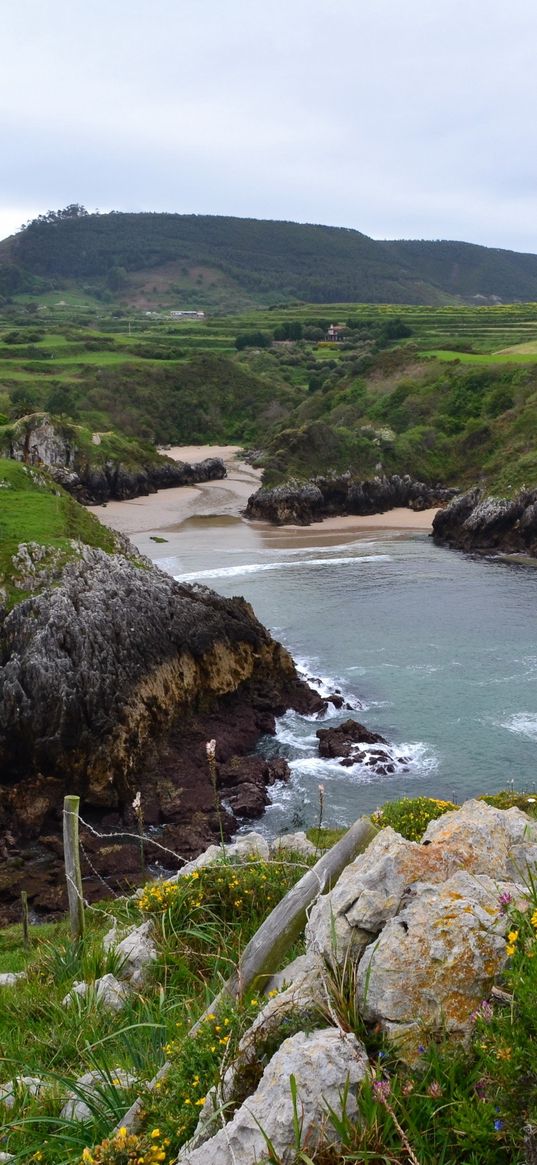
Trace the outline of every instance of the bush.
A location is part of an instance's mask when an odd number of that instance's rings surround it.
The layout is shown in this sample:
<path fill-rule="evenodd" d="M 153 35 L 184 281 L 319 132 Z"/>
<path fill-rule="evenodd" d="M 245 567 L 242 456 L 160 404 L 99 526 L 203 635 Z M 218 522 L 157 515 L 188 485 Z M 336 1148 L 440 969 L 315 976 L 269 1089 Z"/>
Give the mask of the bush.
<path fill-rule="evenodd" d="M 412 799 L 403 799 L 399 801 L 389 802 L 372 814 L 372 822 L 381 829 L 390 826 L 408 840 L 419 842 L 430 821 L 436 820 L 449 811 L 455 810 L 460 807 L 451 802 L 433 798 L 419 797 Z"/>

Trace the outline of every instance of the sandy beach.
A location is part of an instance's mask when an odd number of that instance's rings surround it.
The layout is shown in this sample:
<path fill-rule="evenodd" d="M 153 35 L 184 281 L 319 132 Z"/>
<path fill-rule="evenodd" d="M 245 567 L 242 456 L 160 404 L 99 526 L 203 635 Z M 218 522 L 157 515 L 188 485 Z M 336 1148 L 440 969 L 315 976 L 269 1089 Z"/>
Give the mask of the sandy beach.
<path fill-rule="evenodd" d="M 177 536 L 183 524 L 193 519 L 240 520 L 248 498 L 259 486 L 261 473 L 240 459 L 241 446 L 205 446 L 172 447 L 164 452 L 170 457 L 194 464 L 208 457 L 222 457 L 226 465 L 227 477 L 222 480 L 162 490 L 157 493 L 125 501 L 113 501 L 105 505 L 89 507 L 103 523 L 131 537 L 147 553 L 152 539 L 169 534 Z M 382 514 L 367 516 L 341 516 L 325 519 L 308 527 L 293 526 L 275 527 L 259 521 L 247 523 L 248 527 L 259 531 L 266 541 L 281 544 L 282 540 L 299 544 L 306 536 L 310 544 L 314 541 L 324 542 L 335 536 L 391 531 L 395 532 L 418 531 L 430 533 L 436 508 L 418 512 L 405 508 L 397 508 Z"/>

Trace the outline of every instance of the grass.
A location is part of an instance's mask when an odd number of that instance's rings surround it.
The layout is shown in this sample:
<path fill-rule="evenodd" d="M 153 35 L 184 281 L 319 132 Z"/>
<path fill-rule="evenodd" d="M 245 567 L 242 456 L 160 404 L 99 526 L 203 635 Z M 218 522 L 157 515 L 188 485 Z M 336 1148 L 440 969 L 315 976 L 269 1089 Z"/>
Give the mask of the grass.
<path fill-rule="evenodd" d="M 5 1081 L 17 1075 L 37 1076 L 45 1082 L 43 1093 L 33 1101 L 22 1091 L 0 1134 L 0 1149 L 14 1153 L 21 1162 L 40 1160 L 46 1165 L 76 1165 L 88 1149 L 108 1135 L 144 1082 L 150 1080 L 167 1057 L 173 1062 L 169 1085 L 146 1096 L 147 1141 L 153 1128 L 160 1128 L 159 1152 L 167 1139 L 165 1161 L 172 1160 L 176 1150 L 195 1125 L 202 1091 L 217 1081 L 222 1064 L 258 1010 L 261 1001 L 251 994 L 239 1008 L 230 1007 L 217 1019 L 210 1019 L 196 1039 L 185 1039 L 188 1030 L 235 965 L 241 950 L 274 904 L 303 873 L 304 861 L 294 863 L 291 856 L 288 861 L 253 862 L 241 867 L 220 864 L 169 886 L 164 899 L 157 883 L 149 884 L 140 902 L 121 899 L 87 911 L 87 933 L 83 941 L 73 944 L 64 922 L 31 929 L 31 952 L 23 951 L 20 928 L 10 927 L 0 933 L 0 952 L 10 967 L 26 965 L 28 979 L 12 989 L 4 989 L 0 1019 L 0 1074 Z M 75 979 L 92 982 L 102 974 L 119 969 L 113 955 L 102 953 L 102 938 L 115 917 L 121 925 L 153 918 L 159 956 L 147 985 L 133 995 L 122 1013 L 110 1013 L 97 1006 L 91 993 L 68 1008 L 61 1003 Z M 62 1099 L 77 1077 L 89 1070 L 101 1071 L 104 1082 L 97 1099 L 85 1096 L 92 1109 L 91 1119 L 83 1124 L 61 1118 Z M 137 1079 L 130 1092 L 114 1083 L 120 1068 Z M 170 1090 L 172 1083 L 182 1096 L 180 1115 Z M 135 1143 L 140 1153 L 145 1138 Z M 110 1165 L 116 1157 L 102 1157 Z"/>
<path fill-rule="evenodd" d="M 57 580 L 65 563 L 77 555 L 72 539 L 113 554 L 118 548 L 116 537 L 68 494 L 38 470 L 7 459 L 0 459 L 0 585 L 4 590 L 8 607 L 25 598 L 30 591 L 25 582 L 28 572 L 25 564 L 14 561 L 20 542 L 33 543 L 46 547 L 48 552 L 41 564 L 48 572 L 51 580 Z"/>
<path fill-rule="evenodd" d="M 31 950 L 24 951 L 20 926 L 0 930 L 0 965 L 8 969 L 27 968 L 27 981 L 3 992 L 0 1016 L 0 1079 L 9 1081 L 16 1075 L 39 1076 L 46 1087 L 35 1099 L 21 1089 L 0 1133 L 0 1149 L 14 1153 L 17 1162 L 63 1165 L 169 1165 L 194 1130 L 206 1094 L 233 1062 L 238 1042 L 264 1001 L 251 991 L 239 1005 L 226 1005 L 206 1018 L 193 1037 L 188 1032 L 236 964 L 239 954 L 273 905 L 302 874 L 305 861 L 251 861 L 240 867 L 221 862 L 174 883 L 148 883 L 138 900 L 119 899 L 88 910 L 85 940 L 73 944 L 64 921 L 31 928 Z M 352 974 L 327 977 L 333 1014 L 345 1031 L 354 1031 L 366 1045 L 373 1077 L 358 1095 L 359 1118 L 331 1114 L 340 1146 L 297 1144 L 296 1165 L 348 1165 L 355 1161 L 407 1165 L 410 1147 L 420 1165 L 483 1165 L 504 1165 L 520 1159 L 524 1122 L 537 1122 L 537 1080 L 535 998 L 537 987 L 537 893 L 529 886 L 530 911 L 511 913 L 510 961 L 502 984 L 508 1004 L 485 1001 L 476 1014 L 471 1043 L 462 1049 L 441 1040 L 423 1047 L 413 1068 L 404 1065 L 376 1029 L 367 1030 L 357 1012 Z M 91 982 L 107 971 L 118 972 L 117 957 L 103 954 L 102 938 L 114 917 L 121 927 L 151 917 L 159 955 L 148 980 L 119 1014 L 97 1008 L 91 993 L 68 1009 L 61 1002 L 75 979 Z M 377 824 L 390 823 L 412 839 L 450 805 L 430 797 L 388 803 L 375 816 Z M 63 1099 L 77 1077 L 89 1069 L 102 1073 L 98 1096 L 83 1094 L 92 1111 L 85 1124 L 60 1117 Z M 134 1095 L 142 1092 L 144 1117 L 138 1133 L 110 1135 Z M 485 799 L 503 808 L 516 804 L 535 812 L 535 800 L 526 794 L 508 790 Z M 166 1078 L 151 1092 L 143 1088 L 166 1059 L 171 1064 Z M 333 831 L 321 830 L 314 839 L 320 845 L 336 840 Z M 131 1089 L 118 1085 L 120 1068 L 135 1078 Z"/>

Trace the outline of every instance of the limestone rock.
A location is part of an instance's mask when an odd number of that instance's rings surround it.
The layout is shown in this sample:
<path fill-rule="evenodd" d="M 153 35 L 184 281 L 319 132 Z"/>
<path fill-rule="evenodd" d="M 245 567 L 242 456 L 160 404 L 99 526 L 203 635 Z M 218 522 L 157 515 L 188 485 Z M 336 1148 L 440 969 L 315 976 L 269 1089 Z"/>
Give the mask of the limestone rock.
<path fill-rule="evenodd" d="M 223 460 L 219 458 L 207 458 L 193 465 L 156 454 L 137 465 L 126 465 L 118 460 L 110 459 L 92 462 L 83 449 L 89 434 L 74 423 L 52 417 L 45 413 L 35 413 L 21 418 L 10 427 L 9 439 L 1 450 L 2 455 L 33 465 L 46 467 L 51 477 L 83 503 L 104 503 L 111 499 L 123 500 L 154 492 L 159 489 L 221 479 L 227 476 Z M 94 446 L 102 445 L 100 437 L 95 433 L 91 441 Z"/>
<path fill-rule="evenodd" d="M 384 927 L 378 938 L 367 947 L 357 971 L 357 1003 L 366 1021 L 380 1023 L 395 1038 L 400 1025 L 408 1056 L 408 1035 L 416 1023 L 422 1032 L 444 1030 L 459 1037 L 469 1031 L 471 1014 L 488 994 L 497 974 L 507 962 L 505 936 L 512 924 L 498 902 L 500 890 L 508 890 L 516 901 L 521 899 L 521 888 L 512 883 L 500 883 L 485 874 L 473 874 L 460 870 L 438 885 L 417 884 L 409 901 Z"/>
<path fill-rule="evenodd" d="M 130 993 L 130 989 L 128 985 L 119 981 L 113 974 L 109 973 L 97 979 L 92 985 L 84 982 L 77 982 L 62 1001 L 63 1006 L 70 1006 L 77 998 L 83 998 L 93 992 L 95 1003 L 110 1011 L 119 1011 L 123 1009 Z"/>
<path fill-rule="evenodd" d="M 288 524 L 307 525 L 324 517 L 336 514 L 353 514 L 364 515 L 384 512 L 393 508 L 407 506 L 414 509 L 423 509 L 439 505 L 453 498 L 457 491 L 439 486 L 431 487 L 406 475 L 378 476 L 372 479 L 362 480 L 353 477 L 349 473 L 315 478 L 306 482 L 289 481 L 272 489 L 261 488 L 249 498 L 245 513 L 248 518 L 263 519 L 278 524 Z"/>
<path fill-rule="evenodd" d="M 407 841 L 390 828 L 382 830 L 365 851 L 346 867 L 331 893 L 320 897 L 312 908 L 306 930 L 307 949 L 317 952 L 327 961 L 342 965 L 349 954 L 358 959 L 366 947 L 388 920 L 396 915 L 416 883 L 436 884 L 445 880 L 460 870 L 493 876 L 498 882 L 522 882 L 527 869 L 537 866 L 537 825 L 518 809 L 503 811 L 492 808 L 482 801 L 473 800 L 429 824 L 421 844 Z"/>
<path fill-rule="evenodd" d="M 44 1082 L 40 1078 L 29 1076 L 19 1076 L 8 1083 L 0 1086 L 0 1104 L 6 1108 L 11 1109 L 15 1106 L 16 1101 L 19 1096 L 23 1096 L 33 1097 L 38 1096 L 44 1086 Z"/>
<path fill-rule="evenodd" d="M 25 980 L 27 977 L 26 972 L 23 971 L 19 972 L 5 972 L 0 974 L 0 987 L 9 987 L 14 986 L 18 983 Z"/>
<path fill-rule="evenodd" d="M 138 988 L 145 982 L 149 968 L 157 958 L 157 949 L 153 937 L 154 927 L 151 919 L 137 926 L 131 926 L 121 939 L 118 934 L 116 923 L 103 939 L 103 949 L 107 952 L 114 949 L 119 957 L 120 961 L 120 973 L 122 978 L 129 980 L 132 986 Z"/>
<path fill-rule="evenodd" d="M 137 1084 L 136 1077 L 120 1068 L 113 1068 L 106 1075 L 98 1070 L 89 1071 L 78 1078 L 75 1083 L 75 1088 L 69 1094 L 60 1114 L 62 1119 L 79 1121 L 83 1121 L 91 1119 L 95 1110 L 104 1107 L 107 1098 L 113 1089 L 123 1092 L 128 1090 Z"/>
<path fill-rule="evenodd" d="M 306 948 L 324 958 L 329 963 L 343 965 L 348 956 L 359 957 L 372 938 L 398 910 L 406 884 L 423 876 L 425 864 L 432 865 L 427 849 L 406 840 L 389 827 L 382 830 L 362 854 L 346 867 L 331 892 L 321 896 L 311 910 L 306 928 Z M 438 877 L 446 877 L 447 869 L 444 859 L 440 854 Z"/>
<path fill-rule="evenodd" d="M 207 701 L 225 698 L 250 683 L 258 707 L 271 707 L 276 713 L 304 699 L 323 704 L 298 678 L 289 654 L 272 640 L 243 599 L 223 599 L 205 588 L 183 586 L 155 568 L 141 570 L 119 555 L 110 556 L 97 549 L 82 547 L 78 559 L 65 565 L 60 584 L 19 603 L 3 620 L 0 659 L 0 770 L 9 774 L 11 783 L 39 772 L 43 777 L 69 779 L 69 791 L 83 789 L 87 803 L 115 807 L 120 801 L 133 801 L 128 777 L 180 715 L 184 721 L 201 695 Z"/>
<path fill-rule="evenodd" d="M 423 838 L 423 843 L 432 847 L 442 847 L 459 866 L 476 873 L 487 873 L 501 881 L 524 882 L 528 869 L 533 870 L 537 864 L 537 823 L 519 809 L 500 810 L 479 800 L 469 800 L 458 811 L 451 811 L 429 824 Z"/>
<path fill-rule="evenodd" d="M 275 991 L 279 993 L 296 982 L 297 978 L 310 970 L 312 959 L 311 955 L 304 954 L 298 956 L 281 970 L 275 973 L 265 985 L 263 990 L 265 995 Z"/>
<path fill-rule="evenodd" d="M 522 489 L 516 496 L 507 499 L 486 496 L 482 490 L 476 488 L 453 500 L 448 506 L 435 515 L 433 522 L 433 534 L 436 540 L 468 550 L 494 550 L 535 556 L 537 552 L 537 490 Z"/>
<path fill-rule="evenodd" d="M 356 1112 L 356 1088 L 366 1077 L 368 1069 L 367 1053 L 354 1035 L 341 1033 L 332 1028 L 294 1035 L 285 1040 L 266 1068 L 256 1091 L 239 1109 L 227 1125 L 202 1145 L 191 1150 L 187 1147 L 179 1154 L 178 1165 L 253 1165 L 267 1156 L 267 1143 L 261 1130 L 269 1137 L 283 1164 L 292 1161 L 295 1155 L 295 1137 L 293 1125 L 293 1107 L 290 1084 L 291 1074 L 295 1077 L 298 1096 L 298 1110 L 302 1124 L 302 1139 L 310 1152 L 321 1139 L 337 1143 L 337 1135 L 328 1118 L 327 1105 L 341 1113 L 341 1093 L 349 1085 L 346 1112 L 351 1118 Z"/>
<path fill-rule="evenodd" d="M 184 864 L 176 875 L 166 881 L 177 882 L 183 877 L 208 866 L 214 865 L 223 860 L 234 862 L 245 861 L 253 857 L 263 861 L 268 861 L 270 856 L 269 844 L 263 836 L 254 830 L 238 837 L 236 841 L 223 846 L 211 845 L 195 859 Z"/>
<path fill-rule="evenodd" d="M 316 847 L 307 837 L 305 831 L 298 831 L 298 832 L 280 835 L 271 842 L 270 848 L 272 856 L 284 855 L 290 853 L 302 856 L 307 858 L 316 856 L 318 852 Z"/>

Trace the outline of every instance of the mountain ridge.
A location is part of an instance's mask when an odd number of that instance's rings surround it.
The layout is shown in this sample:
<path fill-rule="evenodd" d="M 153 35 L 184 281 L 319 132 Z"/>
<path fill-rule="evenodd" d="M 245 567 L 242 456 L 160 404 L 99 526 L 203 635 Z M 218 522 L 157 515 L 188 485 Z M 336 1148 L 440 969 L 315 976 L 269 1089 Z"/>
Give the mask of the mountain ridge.
<path fill-rule="evenodd" d="M 69 282 L 89 284 L 89 289 L 130 303 L 138 287 L 156 278 L 162 282 L 162 295 L 176 296 L 190 286 L 195 291 L 197 305 L 210 304 L 217 283 L 223 282 L 222 296 L 241 295 L 258 304 L 298 300 L 310 302 L 360 302 L 434 304 L 481 299 L 495 301 L 537 300 L 537 255 L 451 240 L 376 240 L 353 228 L 217 215 L 189 215 L 156 212 L 89 214 L 76 204 L 72 208 L 42 216 L 0 243 L 0 294 L 6 295 L 43 290 L 43 285 L 59 288 Z"/>

